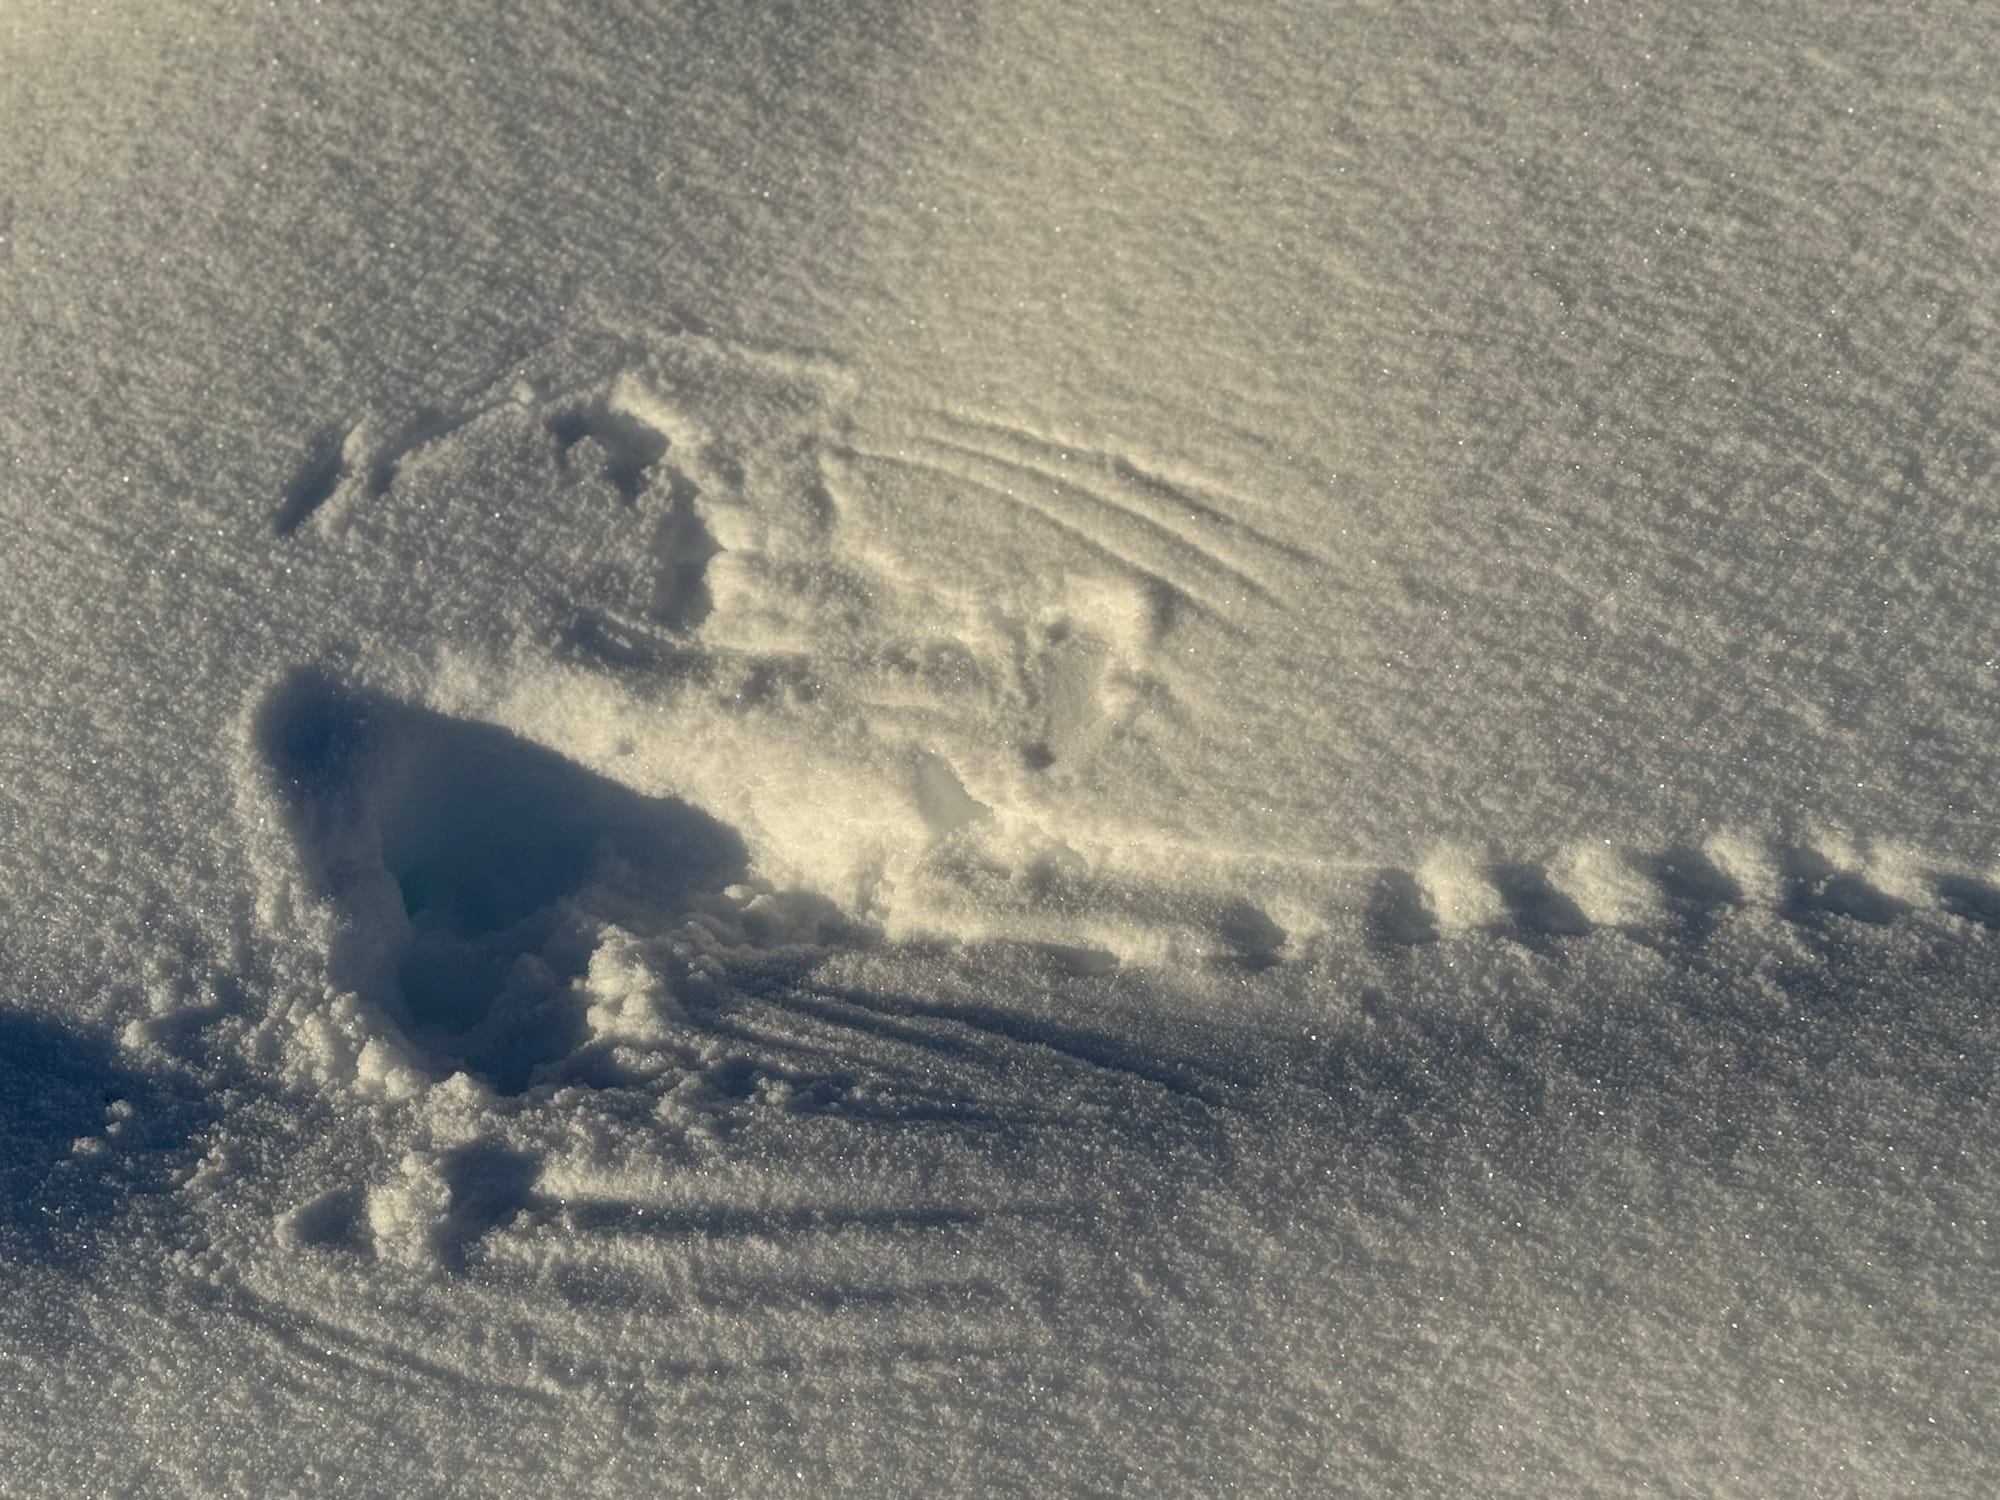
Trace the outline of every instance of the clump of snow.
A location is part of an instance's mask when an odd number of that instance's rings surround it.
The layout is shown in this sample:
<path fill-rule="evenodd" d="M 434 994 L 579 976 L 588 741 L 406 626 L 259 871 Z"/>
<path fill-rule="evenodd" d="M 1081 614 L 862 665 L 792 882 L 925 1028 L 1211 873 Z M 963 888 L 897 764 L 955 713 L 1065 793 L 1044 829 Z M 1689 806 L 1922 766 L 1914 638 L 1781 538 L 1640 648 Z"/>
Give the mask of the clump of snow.
<path fill-rule="evenodd" d="M 668 1021 L 685 1019 L 664 978 L 647 964 L 642 948 L 631 935 L 613 928 L 601 935 L 582 984 L 589 1002 L 584 1021 L 593 1040 L 638 1045 L 658 1043 L 666 1038 Z"/>
<path fill-rule="evenodd" d="M 1784 891 L 1782 866 L 1778 851 L 1752 836 L 1736 831 L 1726 831 L 1713 836 L 1705 845 L 1705 852 L 1719 872 L 1741 890 L 1746 898 L 1761 905 L 1776 905 L 1783 899 Z"/>
<path fill-rule="evenodd" d="M 1477 859 L 1463 848 L 1445 847 L 1434 850 L 1417 866 L 1417 874 L 1438 927 L 1449 934 L 1497 925 L 1504 919 L 1504 906 L 1499 892 Z"/>
<path fill-rule="evenodd" d="M 426 1267 L 433 1263 L 436 1243 L 450 1207 L 450 1193 L 433 1160 L 416 1153 L 405 1154 L 393 1177 L 370 1191 L 367 1204 L 367 1222 L 376 1255 L 388 1263 L 405 1267 Z"/>
<path fill-rule="evenodd" d="M 1608 845 L 1584 843 L 1573 847 L 1558 859 L 1550 875 L 1556 889 L 1574 903 L 1587 921 L 1598 926 L 1646 927 L 1658 924 L 1665 917 L 1665 905 L 1659 885 L 1620 851 Z"/>

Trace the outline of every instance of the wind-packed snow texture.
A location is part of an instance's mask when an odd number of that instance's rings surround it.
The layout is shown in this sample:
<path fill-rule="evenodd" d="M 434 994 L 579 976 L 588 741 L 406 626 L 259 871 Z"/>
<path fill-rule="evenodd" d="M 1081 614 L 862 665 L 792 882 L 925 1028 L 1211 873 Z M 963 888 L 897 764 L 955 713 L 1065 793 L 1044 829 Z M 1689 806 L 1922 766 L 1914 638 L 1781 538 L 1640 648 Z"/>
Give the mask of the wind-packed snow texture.
<path fill-rule="evenodd" d="M 973 5 L 13 3 L 0 23 L 0 1485 L 7 1496 L 884 1494 L 1989 1496 L 2000 1486 L 2000 1126 L 1993 1104 L 2000 966 L 1999 17 L 1982 5 Z"/>

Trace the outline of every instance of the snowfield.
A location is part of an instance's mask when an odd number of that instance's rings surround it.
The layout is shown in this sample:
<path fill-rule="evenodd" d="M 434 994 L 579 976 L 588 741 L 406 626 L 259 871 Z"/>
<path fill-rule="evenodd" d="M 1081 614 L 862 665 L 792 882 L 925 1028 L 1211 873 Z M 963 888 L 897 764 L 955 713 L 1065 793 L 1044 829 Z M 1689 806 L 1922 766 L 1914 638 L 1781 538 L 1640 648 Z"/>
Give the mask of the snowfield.
<path fill-rule="evenodd" d="M 2000 17 L 1976 5 L 1617 6 L 980 4 L 106 4 L 15 0 L 0 38 L 0 1495 L 1988 1495 L 2000 1488 L 2000 810 L 2000 88 Z"/>

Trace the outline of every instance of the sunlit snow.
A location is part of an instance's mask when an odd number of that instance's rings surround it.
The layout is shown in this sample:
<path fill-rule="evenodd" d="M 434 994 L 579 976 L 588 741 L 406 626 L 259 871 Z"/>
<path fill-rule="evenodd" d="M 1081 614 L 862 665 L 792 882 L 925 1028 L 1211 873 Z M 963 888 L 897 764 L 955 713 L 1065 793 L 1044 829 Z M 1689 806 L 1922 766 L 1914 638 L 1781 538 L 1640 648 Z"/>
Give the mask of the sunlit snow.
<path fill-rule="evenodd" d="M 0 34 L 0 1495 L 1985 1495 L 2000 1491 L 2000 1124 L 1992 1103 L 2000 980 L 1999 13 L 1974 5 L 1206 5 L 230 4 L 15 1 Z"/>

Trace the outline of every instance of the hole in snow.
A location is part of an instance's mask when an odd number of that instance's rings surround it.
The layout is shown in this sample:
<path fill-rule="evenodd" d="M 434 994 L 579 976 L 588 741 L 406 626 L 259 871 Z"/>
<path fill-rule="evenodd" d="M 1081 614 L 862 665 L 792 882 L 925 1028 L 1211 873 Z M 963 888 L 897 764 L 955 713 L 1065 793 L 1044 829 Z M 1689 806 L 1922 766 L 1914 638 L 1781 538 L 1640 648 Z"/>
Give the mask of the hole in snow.
<path fill-rule="evenodd" d="M 549 422 L 549 429 L 566 461 L 582 441 L 592 438 L 605 475 L 628 503 L 635 502 L 654 466 L 670 446 L 666 436 L 641 419 L 599 400 L 558 414 Z"/>
<path fill-rule="evenodd" d="M 310 670 L 293 675 L 265 704 L 257 725 L 258 744 L 286 799 L 304 864 L 321 894 L 338 904 L 343 920 L 328 959 L 335 982 L 377 1000 L 439 1072 L 467 1069 L 506 1093 L 528 1088 L 536 1068 L 566 1056 L 584 1040 L 583 1008 L 570 983 L 584 971 L 601 921 L 687 911 L 693 898 L 745 879 L 747 854 L 733 831 L 683 802 L 641 795 L 500 728 L 453 718 L 342 686 Z"/>

